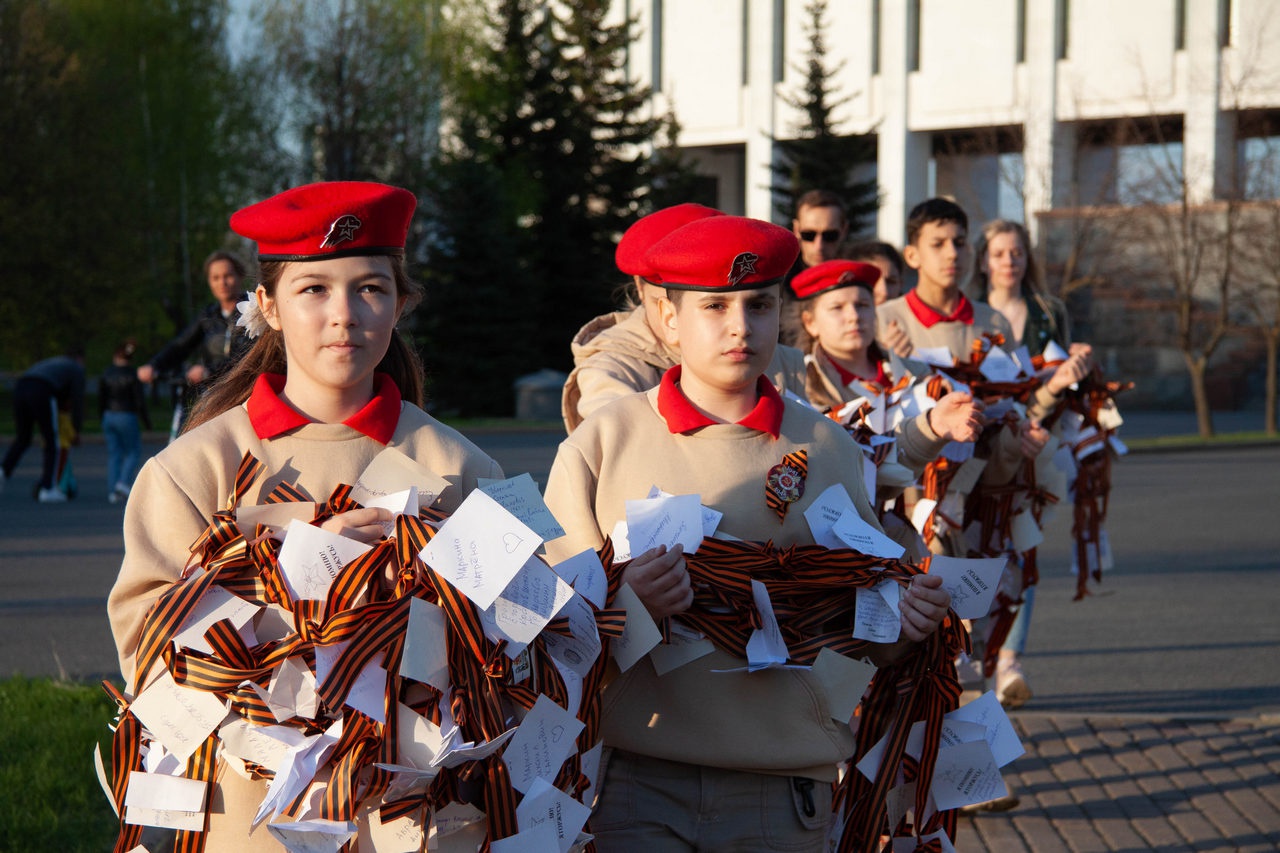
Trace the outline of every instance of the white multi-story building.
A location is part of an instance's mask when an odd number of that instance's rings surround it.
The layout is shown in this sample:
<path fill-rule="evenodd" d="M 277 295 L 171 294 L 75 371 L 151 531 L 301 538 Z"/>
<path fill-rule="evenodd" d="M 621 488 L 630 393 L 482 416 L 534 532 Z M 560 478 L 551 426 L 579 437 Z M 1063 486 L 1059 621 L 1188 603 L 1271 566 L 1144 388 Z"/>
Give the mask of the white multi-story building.
<path fill-rule="evenodd" d="M 1201 204 L 1237 191 L 1253 198 L 1280 198 L 1276 174 L 1260 167 L 1280 159 L 1280 0 L 828 0 L 824 35 L 837 94 L 853 98 L 836 111 L 844 132 L 873 133 L 878 141 L 875 174 L 883 195 L 877 230 L 882 238 L 901 243 L 906 213 L 917 202 L 933 194 L 955 195 L 978 222 L 998 216 L 1020 220 L 1035 230 L 1038 214 L 1050 209 L 1149 200 L 1152 186 L 1164 182 L 1163 194 Z M 772 139 L 793 136 L 803 117 L 781 97 L 800 90 L 807 50 L 808 0 L 615 0 L 614 14 L 634 17 L 640 26 L 628 58 L 630 75 L 655 89 L 655 110 L 673 110 L 681 125 L 680 144 L 715 183 L 715 202 L 726 211 L 774 219 L 771 190 Z"/>

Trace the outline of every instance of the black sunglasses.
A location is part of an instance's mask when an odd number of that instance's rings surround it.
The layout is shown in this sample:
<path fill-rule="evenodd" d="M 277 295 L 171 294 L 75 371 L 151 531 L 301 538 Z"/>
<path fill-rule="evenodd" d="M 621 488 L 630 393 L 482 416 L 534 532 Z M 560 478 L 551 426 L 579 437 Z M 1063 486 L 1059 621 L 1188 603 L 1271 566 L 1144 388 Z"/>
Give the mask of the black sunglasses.
<path fill-rule="evenodd" d="M 820 233 L 824 242 L 834 242 L 839 239 L 840 233 L 838 229 L 831 229 L 819 232 L 815 230 L 804 230 L 800 231 L 800 239 L 804 242 L 813 242 Z"/>

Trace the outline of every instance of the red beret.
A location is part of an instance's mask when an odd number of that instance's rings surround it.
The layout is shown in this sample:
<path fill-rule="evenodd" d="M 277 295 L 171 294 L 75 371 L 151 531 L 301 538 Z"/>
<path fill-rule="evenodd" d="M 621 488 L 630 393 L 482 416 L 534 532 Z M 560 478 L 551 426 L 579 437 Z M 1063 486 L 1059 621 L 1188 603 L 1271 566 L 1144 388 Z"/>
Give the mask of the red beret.
<path fill-rule="evenodd" d="M 652 246 L 645 257 L 645 262 L 660 278 L 660 285 L 671 289 L 711 291 L 727 291 L 755 289 L 780 283 L 799 254 L 799 244 L 791 231 L 764 221 L 735 216 L 723 215 L 700 219 L 678 228 Z"/>
<path fill-rule="evenodd" d="M 235 232 L 258 243 L 259 261 L 305 261 L 357 255 L 403 255 L 410 220 L 416 206 L 416 197 L 407 190 L 378 183 L 346 181 L 314 183 L 293 188 L 232 214 L 230 225 Z"/>
<path fill-rule="evenodd" d="M 860 286 L 872 291 L 881 274 L 879 268 L 871 264 L 861 262 L 844 260 L 832 260 L 815 265 L 800 272 L 791 280 L 790 285 L 797 299 L 807 299 L 826 291 L 853 286 Z"/>
<path fill-rule="evenodd" d="M 657 281 L 656 274 L 645 263 L 645 255 L 652 245 L 676 229 L 691 222 L 708 217 L 724 215 L 722 211 L 694 203 L 684 203 L 660 210 L 641 218 L 625 231 L 616 248 L 615 259 L 618 269 L 625 274 L 641 277 L 651 281 Z"/>

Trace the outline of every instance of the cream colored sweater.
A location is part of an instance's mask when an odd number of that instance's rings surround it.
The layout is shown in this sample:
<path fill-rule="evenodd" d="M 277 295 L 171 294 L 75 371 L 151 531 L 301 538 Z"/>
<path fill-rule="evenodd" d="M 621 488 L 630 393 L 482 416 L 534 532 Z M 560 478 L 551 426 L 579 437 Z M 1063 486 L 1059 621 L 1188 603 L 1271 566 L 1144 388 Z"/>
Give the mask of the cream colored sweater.
<path fill-rule="evenodd" d="M 547 545 L 553 563 L 589 547 L 598 548 L 617 521 L 625 518 L 625 500 L 645 498 L 653 484 L 672 494 L 700 493 L 703 504 L 725 513 L 718 530 L 744 540 L 773 541 L 776 546 L 814 543 L 803 513 L 828 486 L 843 483 L 863 519 L 879 529 L 862 484 L 861 452 L 840 426 L 795 401 L 786 401 L 780 438 L 735 424 L 716 424 L 682 435 L 672 435 L 657 409 L 657 389 L 617 400 L 587 420 L 560 447 L 548 481 L 546 501 L 568 535 Z M 643 755 L 695 764 L 828 780 L 834 779 L 836 764 L 852 755 L 853 743 L 847 724 L 832 721 L 824 692 L 807 671 L 774 670 L 752 673 L 721 673 L 713 671 L 746 665 L 743 660 L 720 650 L 659 677 L 647 657 L 619 677 L 606 691 L 603 728 L 606 745 Z M 766 474 L 788 452 L 808 450 L 808 473 L 804 493 L 780 522 L 765 503 Z"/>
<path fill-rule="evenodd" d="M 124 677 L 132 687 L 135 656 L 144 616 L 155 599 L 177 580 L 190 555 L 189 547 L 205 529 L 213 512 L 224 507 L 243 454 L 248 451 L 265 464 L 267 474 L 241 502 L 255 505 L 280 482 L 294 482 L 316 501 L 326 500 L 337 484 L 351 484 L 384 446 L 347 425 L 310 424 L 268 441 L 257 438 L 244 408 L 238 406 L 180 438 L 144 464 L 131 492 L 124 519 L 125 558 L 108 601 L 108 611 Z M 476 485 L 476 477 L 502 477 L 501 468 L 469 440 L 406 402 L 390 445 L 451 482 L 434 506 L 451 512 Z M 262 825 L 249 836 L 248 825 L 266 792 L 266 784 L 246 781 L 220 763 L 206 852 L 283 851 Z"/>
<path fill-rule="evenodd" d="M 562 394 L 562 414 L 567 432 L 573 432 L 584 418 L 608 403 L 623 396 L 655 387 L 668 369 L 679 362 L 679 353 L 657 337 L 649 326 L 641 306 L 629 312 L 616 312 L 595 318 L 582 327 L 571 343 L 575 366 L 566 381 Z M 804 355 L 797 349 L 779 344 L 765 374 L 780 391 L 788 390 L 799 396 L 804 396 Z"/>

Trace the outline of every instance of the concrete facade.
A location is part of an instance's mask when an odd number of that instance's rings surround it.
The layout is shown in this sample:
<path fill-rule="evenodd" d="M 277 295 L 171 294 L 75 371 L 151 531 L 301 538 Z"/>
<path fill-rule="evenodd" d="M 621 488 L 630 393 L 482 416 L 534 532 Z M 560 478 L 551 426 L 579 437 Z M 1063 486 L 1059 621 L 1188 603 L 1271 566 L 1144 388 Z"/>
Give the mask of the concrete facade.
<path fill-rule="evenodd" d="M 876 174 L 883 196 L 877 230 L 880 237 L 901 244 L 906 213 L 917 201 L 934 194 L 955 195 L 978 223 L 999 216 L 1024 221 L 1035 232 L 1040 213 L 1060 208 L 1136 203 L 1138 187 L 1154 185 L 1152 158 L 1186 181 L 1185 192 L 1191 203 L 1209 202 L 1231 191 L 1243 169 L 1280 155 L 1280 0 L 828 0 L 825 39 L 837 94 L 852 99 L 836 111 L 843 131 L 877 134 Z M 655 111 L 673 110 L 681 125 L 681 145 L 698 161 L 700 171 L 715 178 L 717 203 L 730 212 L 773 219 L 770 185 L 771 139 L 792 137 L 802 118 L 780 95 L 800 90 L 808 47 L 806 0 L 615 0 L 614 15 L 634 17 L 639 35 L 629 55 L 630 74 L 655 89 Z M 1120 123 L 1137 118 L 1156 130 L 1118 143 Z M 1255 198 L 1278 198 L 1280 181 L 1252 180 L 1248 192 Z"/>

